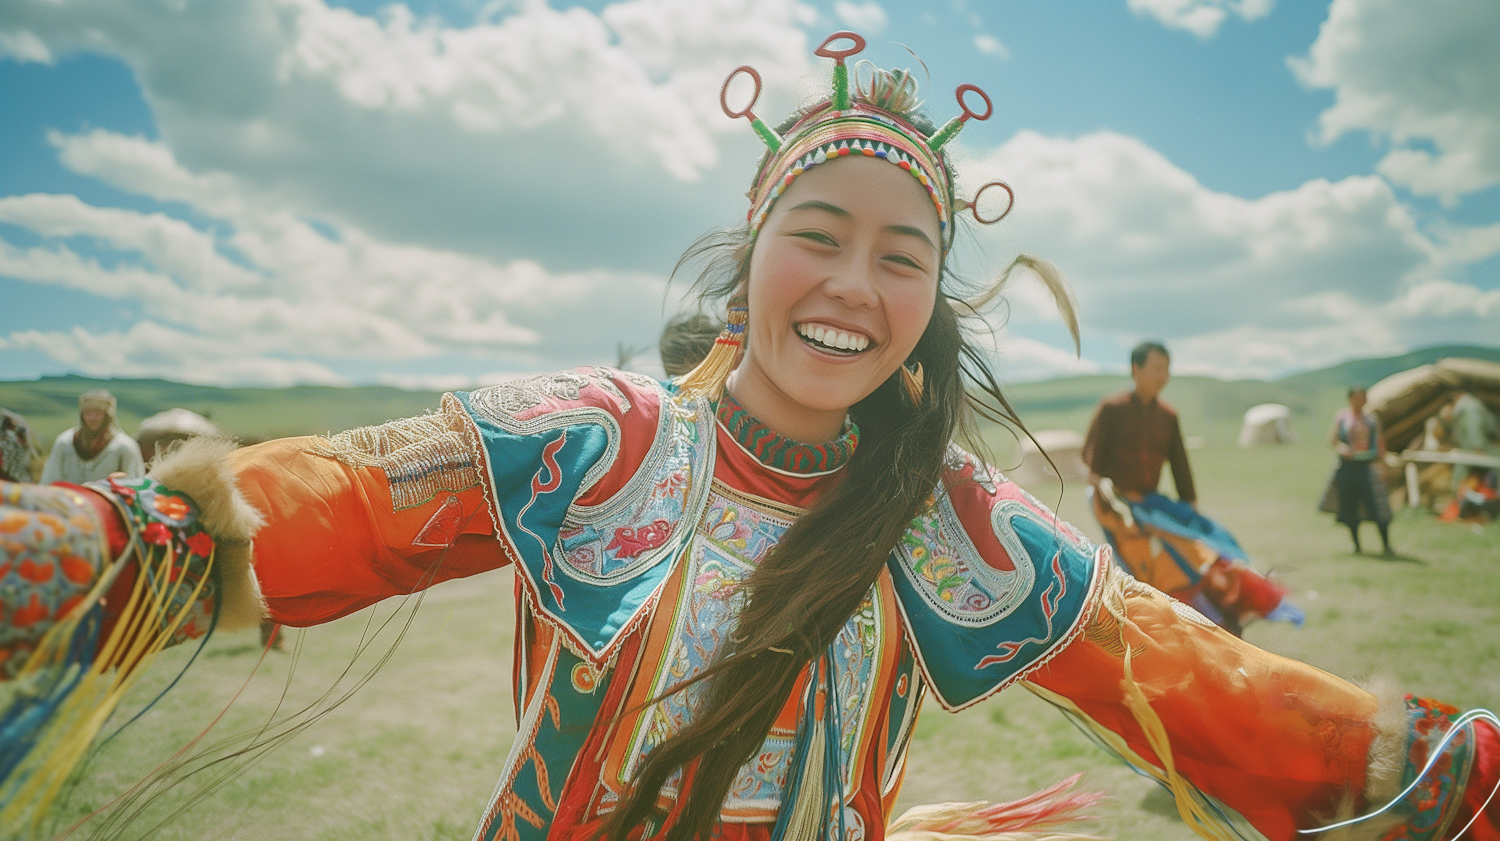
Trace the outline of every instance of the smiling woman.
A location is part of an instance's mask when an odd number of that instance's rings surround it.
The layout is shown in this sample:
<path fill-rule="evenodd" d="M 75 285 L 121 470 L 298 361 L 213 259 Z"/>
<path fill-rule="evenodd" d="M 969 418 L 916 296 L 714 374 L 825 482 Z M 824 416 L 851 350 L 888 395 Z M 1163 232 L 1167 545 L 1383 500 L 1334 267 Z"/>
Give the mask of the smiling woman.
<path fill-rule="evenodd" d="M 1051 703 L 1124 762 L 1168 787 L 1186 824 L 1209 839 L 1296 838 L 1336 811 L 1382 816 L 1368 837 L 1434 839 L 1470 828 L 1484 841 L 1500 838 L 1488 797 L 1500 780 L 1500 734 L 1490 722 L 1413 696 L 1381 698 L 1314 668 L 1258 650 L 1116 568 L 1113 558 L 955 442 L 978 416 L 1019 424 L 964 325 L 988 291 L 965 303 L 946 262 L 960 208 L 944 145 L 989 102 L 972 85 L 958 89 L 963 115 L 936 129 L 920 115 L 910 74 L 874 69 L 854 80 L 844 62 L 864 46 L 859 36 L 839 32 L 817 51 L 835 62 L 833 92 L 775 130 L 743 108 L 766 145 L 745 226 L 705 239 L 688 257 L 706 259 L 703 300 L 728 306 L 728 325 L 703 364 L 671 384 L 611 369 L 579 369 L 446 396 L 437 413 L 322 438 L 285 439 L 227 452 L 212 444 L 181 450 L 144 482 L 21 492 L 0 484 L 1 521 L 41 535 L 40 517 L 64 511 L 75 528 L 105 534 L 112 550 L 64 566 L 71 589 L 40 571 L 47 545 L 22 543 L 30 584 L 0 578 L 6 611 L 45 591 L 48 609 L 0 628 L 20 677 L 55 676 L 53 695 L 5 710 L 0 817 L 35 820 L 71 769 L 51 745 L 86 746 L 78 711 L 92 712 L 64 679 L 83 656 L 90 673 L 127 673 L 145 657 L 116 660 L 117 633 L 148 649 L 188 626 L 243 624 L 265 617 L 297 627 L 321 623 L 434 583 L 514 563 L 518 585 L 515 685 L 519 733 L 476 834 L 477 839 L 690 839 L 1069 838 L 1064 826 L 1099 798 L 1054 788 L 1018 805 L 947 804 L 892 816 L 922 700 L 960 711 L 1018 683 Z M 171 617 L 142 616 L 123 633 L 107 630 L 120 581 L 135 589 L 127 605 L 174 604 Z M 1062 288 L 1048 263 L 1023 261 Z M 161 550 L 137 559 L 140 539 Z"/>

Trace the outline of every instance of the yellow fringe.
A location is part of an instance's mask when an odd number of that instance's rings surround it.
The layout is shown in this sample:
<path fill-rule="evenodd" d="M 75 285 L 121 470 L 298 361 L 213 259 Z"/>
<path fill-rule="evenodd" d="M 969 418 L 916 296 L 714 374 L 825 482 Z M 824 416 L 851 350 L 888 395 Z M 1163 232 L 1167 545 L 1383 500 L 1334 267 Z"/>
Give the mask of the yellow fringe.
<path fill-rule="evenodd" d="M 721 395 L 730 374 L 734 369 L 743 339 L 743 331 L 737 334 L 730 331 L 732 326 L 744 326 L 747 321 L 747 310 L 742 306 L 731 306 L 728 315 L 728 324 L 704 359 L 690 371 L 674 381 L 681 392 L 698 394 L 713 400 Z"/>
<path fill-rule="evenodd" d="M 1155 712 L 1134 678 L 1131 662 L 1133 651 L 1127 647 L 1123 661 L 1123 674 L 1122 687 L 1125 692 L 1125 705 L 1141 728 L 1150 747 L 1156 753 L 1164 771 L 1165 783 L 1171 791 L 1179 814 L 1186 825 L 1200 836 L 1215 841 L 1237 841 L 1236 836 L 1225 829 L 1219 819 L 1205 811 L 1196 798 L 1196 789 L 1176 771 L 1169 737 L 1163 722 Z"/>
<path fill-rule="evenodd" d="M 825 757 L 826 721 L 820 717 L 814 724 L 810 736 L 809 749 L 803 766 L 801 786 L 784 834 L 785 841 L 813 841 L 820 836 L 824 820 L 829 816 L 823 812 L 826 806 L 823 782 Z"/>
<path fill-rule="evenodd" d="M 13 779 L 26 780 L 0 807 L 0 825 L 27 828 L 32 836 L 37 835 L 57 797 L 110 716 L 141 673 L 173 637 L 200 598 L 213 570 L 214 556 L 211 551 L 203 575 L 180 610 L 169 617 L 167 608 L 182 591 L 186 576 L 171 581 L 169 574 L 175 556 L 168 545 L 154 558 L 142 547 L 136 583 L 108 639 L 100 640 L 96 654 L 77 685 L 49 719 L 28 756 L 15 766 Z M 89 609 L 102 597 L 132 555 L 129 548 L 98 580 L 86 599 L 44 636 L 17 680 L 33 679 L 41 669 L 62 667 L 69 642 Z M 166 586 L 149 587 L 152 579 Z M 115 668 L 114 663 L 126 664 L 126 668 Z"/>

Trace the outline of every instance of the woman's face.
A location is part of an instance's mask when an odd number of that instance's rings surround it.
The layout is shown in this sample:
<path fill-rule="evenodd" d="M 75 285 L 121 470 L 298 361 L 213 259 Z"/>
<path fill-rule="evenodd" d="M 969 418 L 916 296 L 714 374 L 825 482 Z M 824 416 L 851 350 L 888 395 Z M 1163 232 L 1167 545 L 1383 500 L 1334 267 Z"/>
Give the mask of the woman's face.
<path fill-rule="evenodd" d="M 1367 393 L 1364 391 L 1355 391 L 1349 394 L 1348 399 L 1350 407 L 1356 412 L 1362 412 L 1367 400 Z"/>
<path fill-rule="evenodd" d="M 81 410 L 80 414 L 82 423 L 89 432 L 97 432 L 101 430 L 108 419 L 108 415 L 104 411 L 97 408 L 90 407 Z"/>
<path fill-rule="evenodd" d="M 908 358 L 930 320 L 936 299 L 941 251 L 936 209 L 924 188 L 906 171 L 878 158 L 848 158 L 813 168 L 798 177 L 777 202 L 757 237 L 750 265 L 747 291 L 749 315 L 746 354 L 731 383 L 735 396 L 751 412 L 787 437 L 815 443 L 836 437 L 848 408 L 874 391 Z"/>

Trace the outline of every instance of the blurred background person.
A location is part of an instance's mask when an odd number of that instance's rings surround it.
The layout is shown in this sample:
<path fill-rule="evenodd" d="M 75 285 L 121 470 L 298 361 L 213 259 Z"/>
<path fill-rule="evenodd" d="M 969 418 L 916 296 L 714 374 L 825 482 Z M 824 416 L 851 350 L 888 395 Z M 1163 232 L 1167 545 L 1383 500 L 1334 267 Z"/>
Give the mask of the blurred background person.
<path fill-rule="evenodd" d="M 663 330 L 659 342 L 659 352 L 666 376 L 670 379 L 684 375 L 697 366 L 710 351 L 723 328 L 723 324 L 705 314 L 680 315 L 672 319 Z"/>
<path fill-rule="evenodd" d="M 1355 554 L 1362 552 L 1358 526 L 1367 519 L 1377 524 L 1386 557 L 1394 555 L 1389 538 L 1390 507 L 1381 467 L 1385 454 L 1384 440 L 1376 416 L 1365 411 L 1367 392 L 1363 385 L 1352 385 L 1347 392 L 1349 405 L 1336 413 L 1329 439 L 1330 445 L 1339 456 L 1339 462 L 1320 503 L 1320 510 L 1335 514 L 1337 521 L 1349 528 Z"/>
<path fill-rule="evenodd" d="M 1196 493 L 1178 415 L 1159 395 L 1170 380 L 1170 354 L 1161 342 L 1147 341 L 1131 352 L 1131 373 L 1134 389 L 1101 400 L 1086 437 L 1082 457 L 1089 469 L 1090 497 L 1096 517 L 1119 563 L 1130 575 L 1192 606 L 1237 637 L 1248 620 L 1261 617 L 1303 624 L 1303 612 L 1285 600 L 1287 590 L 1250 567 L 1248 554 L 1226 528 L 1196 511 Z M 1169 461 L 1179 499 L 1175 501 L 1157 492 L 1163 467 Z"/>
<path fill-rule="evenodd" d="M 1468 390 L 1456 394 L 1451 407 L 1451 420 L 1449 424 L 1449 440 L 1453 448 L 1484 454 L 1495 454 L 1494 442 L 1500 438 L 1500 423 L 1481 399 Z M 1454 464 L 1453 487 L 1457 491 L 1472 471 L 1476 469 L 1464 464 Z"/>
<path fill-rule="evenodd" d="M 33 481 L 32 463 L 36 452 L 34 435 L 29 425 L 22 416 L 0 407 L 0 480 L 23 482 Z"/>
<path fill-rule="evenodd" d="M 145 472 L 141 451 L 135 440 L 118 428 L 116 416 L 116 398 L 107 390 L 97 389 L 85 393 L 79 397 L 80 424 L 61 433 L 55 441 L 41 475 L 41 483 L 48 484 L 59 481 L 82 483 L 103 479 L 116 472 L 122 472 L 129 477 L 141 477 Z"/>

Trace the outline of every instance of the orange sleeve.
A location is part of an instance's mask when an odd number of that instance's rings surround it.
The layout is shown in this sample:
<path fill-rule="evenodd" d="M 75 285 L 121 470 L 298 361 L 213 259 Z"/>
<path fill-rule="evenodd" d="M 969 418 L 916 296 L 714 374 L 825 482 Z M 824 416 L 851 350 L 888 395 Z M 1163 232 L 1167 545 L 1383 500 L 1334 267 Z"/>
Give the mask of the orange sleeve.
<path fill-rule="evenodd" d="M 1111 567 L 1100 605 L 1081 636 L 1029 679 L 1039 692 L 1139 768 L 1141 760 L 1158 770 L 1164 765 L 1126 701 L 1125 649 L 1128 645 L 1133 679 L 1164 728 L 1176 773 L 1200 791 L 1231 807 L 1273 841 L 1297 838 L 1296 829 L 1320 825 L 1316 816 L 1330 814 L 1344 796 L 1362 794 L 1378 704 L 1376 696 L 1314 667 L 1257 649 L 1223 630 L 1190 609 Z"/>
<path fill-rule="evenodd" d="M 329 454 L 326 438 L 286 438 L 244 448 L 232 453 L 231 462 L 240 490 L 266 521 L 253 540 L 253 568 L 273 620 L 291 626 L 308 626 L 341 617 L 388 597 L 407 594 L 447 579 L 467 576 L 503 566 L 508 560 L 494 532 L 476 472 L 469 487 L 459 490 L 436 489 L 430 499 L 413 505 L 405 496 L 398 510 L 385 469 L 377 466 L 351 466 Z M 468 483 L 448 481 L 450 488 Z"/>

